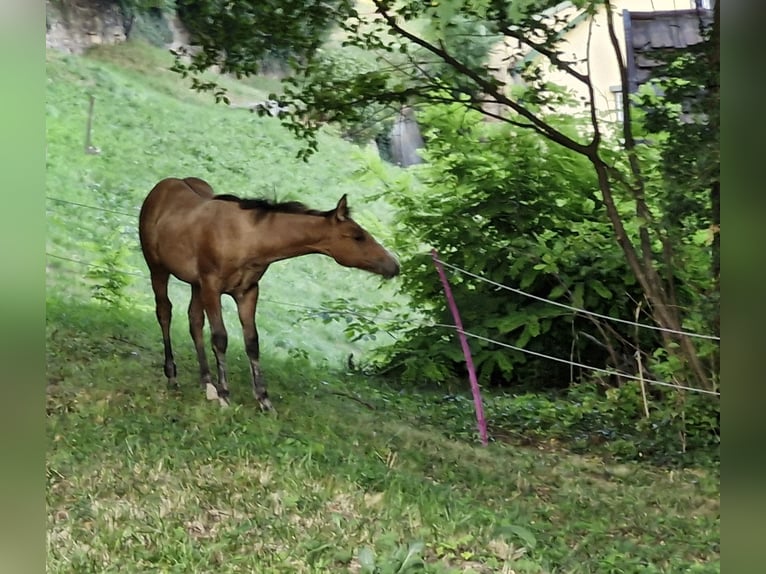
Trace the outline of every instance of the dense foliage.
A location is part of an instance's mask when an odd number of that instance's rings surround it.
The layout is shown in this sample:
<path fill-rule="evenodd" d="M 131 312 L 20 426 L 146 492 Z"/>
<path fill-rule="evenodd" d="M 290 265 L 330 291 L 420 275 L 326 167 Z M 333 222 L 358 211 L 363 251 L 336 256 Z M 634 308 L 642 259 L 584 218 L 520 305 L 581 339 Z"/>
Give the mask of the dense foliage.
<path fill-rule="evenodd" d="M 462 62 L 469 68 L 477 73 L 482 73 L 488 65 L 490 51 L 502 38 L 491 23 L 466 15 L 457 14 L 445 20 L 435 19 L 430 21 L 425 31 L 425 36 L 437 41 L 441 41 L 446 50 Z M 476 83 L 440 59 L 434 59 L 421 48 L 419 58 L 424 61 L 422 68 L 423 72 L 438 81 L 455 95 L 464 94 L 474 97 L 480 96 Z"/>
<path fill-rule="evenodd" d="M 495 283 L 488 283 L 455 271 L 448 276 L 466 331 L 471 335 L 470 346 L 481 383 L 507 389 L 518 395 L 495 412 L 491 424 L 528 437 L 560 439 L 586 451 L 603 442 L 615 457 L 664 461 L 714 456 L 720 441 L 717 398 L 691 395 L 648 384 L 644 392 L 637 381 L 602 374 L 529 355 L 502 345 L 630 374 L 641 373 L 646 379 L 672 381 L 680 367 L 665 351 L 659 333 L 588 316 L 497 287 L 502 284 L 533 295 L 613 317 L 643 317 L 641 291 L 614 242 L 588 161 L 526 130 L 483 121 L 481 116 L 454 105 L 424 108 L 419 117 L 429 141 L 426 164 L 397 177 L 384 170 L 371 168 L 369 175 L 387 181 L 386 199 L 397 207 L 396 246 L 403 257 L 402 290 L 410 296 L 413 309 L 382 324 L 397 339 L 370 356 L 365 367 L 416 385 L 439 383 L 449 390 L 465 386 L 465 361 L 455 336 L 452 318 L 429 251 L 434 247 L 443 261 Z M 676 246 L 687 257 L 688 267 L 676 269 L 678 300 L 696 309 L 699 290 L 710 284 L 709 260 L 693 241 Z M 349 335 L 362 338 L 377 328 L 367 317 L 387 315 L 384 303 L 369 308 L 365 317 L 345 316 Z M 647 174 L 647 189 L 662 190 L 660 166 Z M 343 308 L 362 306 L 344 298 L 337 303 L 340 318 Z M 709 341 L 699 346 L 709 358 L 717 346 Z M 552 399 L 549 390 L 569 386 L 579 382 Z M 700 330 L 706 326 L 700 314 Z"/>
<path fill-rule="evenodd" d="M 423 187 L 414 193 L 406 178 L 391 185 L 386 197 L 399 209 L 396 227 L 399 251 L 404 254 L 402 288 L 412 299 L 413 306 L 426 312 L 428 319 L 439 324 L 453 323 L 427 247 L 434 247 L 444 261 L 495 282 L 604 314 L 630 317 L 640 293 L 610 235 L 591 169 L 581 157 L 551 145 L 536 134 L 506 125 L 484 123 L 480 114 L 454 106 L 435 106 L 420 116 L 430 143 L 425 154 L 427 162 L 416 174 Z M 612 326 L 457 273 L 450 278 L 466 331 L 526 349 L 598 365 L 607 364 L 624 370 L 623 362 L 631 363 L 632 348 L 620 344 L 619 331 L 632 342 L 632 335 Z M 412 381 L 445 381 L 463 373 L 463 359 L 452 332 L 418 324 L 409 327 L 393 347 L 392 363 L 401 363 L 403 376 Z M 565 385 L 572 380 L 569 366 L 543 361 L 480 339 L 471 342 L 481 382 L 509 383 L 528 382 L 539 387 Z M 653 340 L 642 333 L 644 342 Z"/>
<path fill-rule="evenodd" d="M 275 60 L 295 64 L 311 57 L 326 39 L 341 4 L 348 4 L 347 0 L 279 0 L 275 1 L 253 0 L 230 2 L 221 2 L 214 0 L 176 0 L 178 15 L 191 34 L 193 43 L 201 49 L 192 51 L 189 63 L 179 57 L 176 62 L 177 70 L 185 74 L 200 72 L 212 66 L 219 66 L 222 72 L 234 74 L 238 77 L 263 72 L 264 64 Z"/>

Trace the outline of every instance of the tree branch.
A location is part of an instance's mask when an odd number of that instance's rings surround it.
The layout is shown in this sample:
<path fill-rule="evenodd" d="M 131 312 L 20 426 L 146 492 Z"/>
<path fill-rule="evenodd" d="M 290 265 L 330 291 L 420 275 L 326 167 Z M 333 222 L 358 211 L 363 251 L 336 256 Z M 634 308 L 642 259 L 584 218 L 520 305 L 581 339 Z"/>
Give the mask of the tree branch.
<path fill-rule="evenodd" d="M 589 79 L 588 75 L 579 72 L 568 62 L 563 61 L 556 52 L 548 48 L 543 44 L 534 42 L 525 37 L 519 32 L 514 30 L 509 26 L 503 26 L 499 31 L 504 35 L 515 39 L 525 44 L 535 51 L 543 55 L 553 64 L 558 68 L 584 84 L 589 84 Z"/>
<path fill-rule="evenodd" d="M 493 83 L 487 80 L 470 68 L 457 60 L 443 49 L 407 31 L 396 22 L 396 18 L 389 13 L 386 4 L 383 0 L 373 0 L 379 14 L 381 15 L 391 29 L 401 36 L 432 53 L 461 73 L 475 82 L 478 86 L 491 95 L 500 103 L 507 106 L 536 126 L 541 133 L 556 143 L 588 157 L 589 148 L 585 145 L 570 138 L 541 119 L 525 107 L 501 93 Z"/>
<path fill-rule="evenodd" d="M 653 218 L 644 198 L 645 185 L 643 176 L 637 156 L 635 139 L 632 130 L 632 118 L 629 93 L 629 86 L 626 67 L 623 62 L 622 55 L 613 22 L 613 11 L 611 3 L 605 1 L 608 34 L 613 48 L 621 79 L 623 115 L 623 133 L 624 145 L 628 155 L 629 164 L 635 181 L 635 186 L 629 186 L 636 202 L 637 215 L 645 222 L 639 226 L 639 231 L 643 261 L 646 268 L 652 268 L 653 254 L 647 225 L 653 223 Z"/>
<path fill-rule="evenodd" d="M 591 72 L 590 57 L 590 49 L 591 45 L 594 16 L 592 15 L 589 21 L 588 34 L 586 49 L 586 70 L 587 68 L 586 84 L 590 105 L 590 116 L 592 125 L 594 132 L 593 138 L 591 145 L 596 154 L 601 141 L 601 135 L 596 110 L 595 94 L 592 82 L 590 76 Z"/>

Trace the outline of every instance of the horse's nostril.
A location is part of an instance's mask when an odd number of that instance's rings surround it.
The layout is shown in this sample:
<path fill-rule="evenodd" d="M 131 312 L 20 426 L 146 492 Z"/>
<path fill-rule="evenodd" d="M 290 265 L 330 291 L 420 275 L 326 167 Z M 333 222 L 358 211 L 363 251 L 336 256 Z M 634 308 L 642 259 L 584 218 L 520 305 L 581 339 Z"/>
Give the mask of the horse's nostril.
<path fill-rule="evenodd" d="M 389 265 L 387 271 L 386 269 L 385 277 L 388 278 L 392 278 L 400 274 L 400 266 L 397 262 L 393 262 L 393 264 Z"/>

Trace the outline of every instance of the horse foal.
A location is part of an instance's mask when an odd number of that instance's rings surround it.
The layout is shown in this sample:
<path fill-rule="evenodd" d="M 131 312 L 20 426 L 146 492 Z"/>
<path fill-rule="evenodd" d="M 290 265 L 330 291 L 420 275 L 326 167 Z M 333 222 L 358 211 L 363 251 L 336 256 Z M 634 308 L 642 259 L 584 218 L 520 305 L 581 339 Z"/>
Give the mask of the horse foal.
<path fill-rule="evenodd" d="M 225 358 L 228 336 L 222 317 L 221 294 L 230 295 L 236 302 L 251 372 L 253 394 L 264 411 L 272 409 L 259 363 L 259 342 L 255 319 L 260 279 L 272 262 L 312 253 L 320 253 L 331 257 L 340 265 L 362 269 L 390 279 L 400 273 L 398 261 L 364 229 L 351 218 L 345 194 L 341 197 L 334 209 L 326 211 L 313 210 L 298 202 L 273 203 L 262 199 L 241 199 L 232 195 L 215 195 L 210 185 L 199 178 L 167 178 L 156 184 L 143 202 L 139 219 L 139 234 L 142 251 L 149 270 L 164 347 L 164 373 L 170 386 L 176 385 L 176 366 L 173 357 L 170 334 L 172 304 L 168 296 L 168 282 L 170 274 L 191 285 L 191 298 L 188 310 L 189 328 L 198 358 L 201 384 L 208 399 L 228 404 L 229 391 Z M 205 315 L 210 323 L 212 349 L 216 360 L 217 380 L 213 381 L 207 359 L 203 337 Z"/>

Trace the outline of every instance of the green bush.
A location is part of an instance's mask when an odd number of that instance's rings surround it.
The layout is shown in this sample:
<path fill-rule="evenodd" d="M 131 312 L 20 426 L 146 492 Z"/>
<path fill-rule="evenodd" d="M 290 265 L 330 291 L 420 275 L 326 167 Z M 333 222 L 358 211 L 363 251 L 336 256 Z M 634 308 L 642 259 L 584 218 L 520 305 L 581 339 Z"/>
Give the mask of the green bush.
<path fill-rule="evenodd" d="M 142 38 L 152 45 L 162 47 L 173 42 L 173 35 L 165 15 L 158 10 L 153 10 L 136 16 L 132 29 L 131 37 L 136 38 Z"/>
<path fill-rule="evenodd" d="M 175 8 L 175 0 L 119 0 L 118 4 L 122 12 L 126 34 L 130 39 L 140 38 L 157 47 L 162 47 L 172 42 L 173 38 L 167 19 Z"/>
<path fill-rule="evenodd" d="M 387 198 L 398 210 L 395 229 L 397 249 L 402 255 L 401 287 L 417 309 L 424 311 L 426 321 L 411 323 L 400 332 L 398 341 L 386 349 L 379 361 L 408 381 L 444 383 L 455 377 L 464 378 L 464 360 L 453 331 L 428 324 L 453 324 L 429 251 L 433 246 L 444 261 L 490 280 L 545 298 L 615 317 L 632 317 L 641 293 L 623 258 L 604 214 L 592 166 L 585 160 L 548 142 L 532 132 L 483 121 L 480 114 L 445 105 L 425 109 L 420 115 L 429 143 L 425 156 L 427 162 L 416 174 L 422 185 L 416 189 L 406 180 L 390 183 Z M 634 333 L 618 326 L 598 324 L 571 311 L 519 295 L 461 274 L 450 274 L 449 280 L 467 332 L 533 351 L 596 366 L 608 364 L 623 370 L 632 368 Z M 536 358 L 474 338 L 470 344 L 481 383 L 533 383 L 538 386 L 565 386 L 582 374 L 566 365 Z M 655 349 L 655 333 L 639 333 L 639 343 L 646 352 Z"/>
<path fill-rule="evenodd" d="M 564 442 L 575 451 L 590 452 L 595 448 L 602 448 L 618 460 L 648 460 L 655 463 L 668 464 L 705 462 L 718 459 L 718 448 L 720 444 L 719 401 L 714 396 L 683 392 L 659 393 L 650 388 L 647 403 L 649 415 L 646 416 L 639 384 L 634 382 L 606 390 L 591 383 L 580 383 L 558 397 L 537 393 L 526 393 L 510 398 L 489 399 L 488 417 L 495 432 L 510 431 L 529 440 L 547 440 L 553 438 Z"/>

